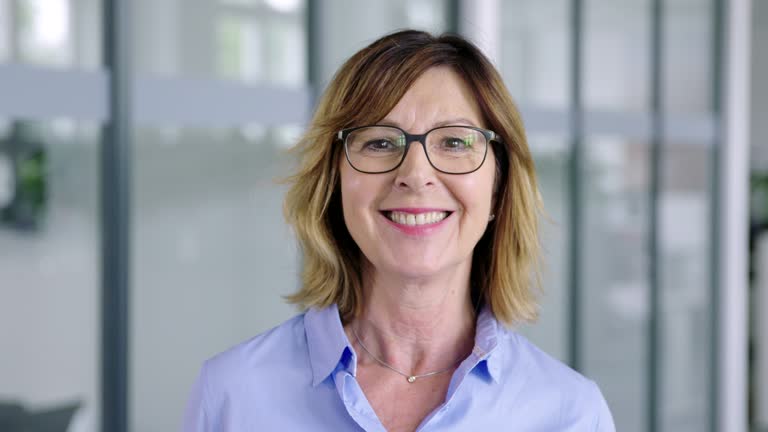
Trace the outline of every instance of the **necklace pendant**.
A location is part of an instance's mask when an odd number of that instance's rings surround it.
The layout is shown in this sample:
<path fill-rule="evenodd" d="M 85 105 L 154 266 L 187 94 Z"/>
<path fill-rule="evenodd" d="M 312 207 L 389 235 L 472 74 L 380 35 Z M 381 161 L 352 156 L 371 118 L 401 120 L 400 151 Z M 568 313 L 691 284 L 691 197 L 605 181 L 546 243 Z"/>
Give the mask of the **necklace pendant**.
<path fill-rule="evenodd" d="M 415 382 L 416 378 L 415 376 L 409 376 L 407 379 L 408 382 L 411 383 Z"/>

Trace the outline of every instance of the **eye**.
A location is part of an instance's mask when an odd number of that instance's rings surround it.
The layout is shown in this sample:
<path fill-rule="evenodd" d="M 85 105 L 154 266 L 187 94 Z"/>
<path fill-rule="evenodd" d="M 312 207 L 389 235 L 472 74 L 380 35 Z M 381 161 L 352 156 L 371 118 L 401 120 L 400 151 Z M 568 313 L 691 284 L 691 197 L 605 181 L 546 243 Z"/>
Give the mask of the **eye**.
<path fill-rule="evenodd" d="M 464 139 L 456 137 L 449 137 L 444 139 L 442 143 L 443 149 L 450 150 L 457 150 L 457 151 L 471 148 L 473 144 L 472 136 L 469 136 Z"/>
<path fill-rule="evenodd" d="M 394 151 L 398 151 L 402 144 L 400 139 L 380 138 L 372 139 L 367 141 L 363 144 L 362 148 L 367 151 L 385 152 Z"/>

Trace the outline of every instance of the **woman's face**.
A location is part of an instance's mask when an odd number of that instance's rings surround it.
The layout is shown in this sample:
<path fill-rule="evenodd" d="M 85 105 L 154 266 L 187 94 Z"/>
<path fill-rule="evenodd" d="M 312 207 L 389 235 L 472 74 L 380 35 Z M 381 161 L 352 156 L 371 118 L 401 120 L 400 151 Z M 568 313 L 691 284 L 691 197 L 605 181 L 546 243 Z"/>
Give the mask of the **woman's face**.
<path fill-rule="evenodd" d="M 468 270 L 471 266 L 472 251 L 486 229 L 491 211 L 496 161 L 490 146 L 484 164 L 476 171 L 468 174 L 454 175 L 441 173 L 430 165 L 422 145 L 413 142 L 404 161 L 396 170 L 381 174 L 368 174 L 359 172 L 352 168 L 344 157 L 340 158 L 341 188 L 344 219 L 351 235 L 376 272 L 408 279 L 418 279 L 450 274 L 458 269 Z M 421 134 L 435 127 L 448 124 L 484 127 L 480 111 L 468 87 L 457 73 L 446 67 L 435 67 L 424 73 L 413 85 L 394 108 L 379 124 L 395 125 L 410 133 Z"/>

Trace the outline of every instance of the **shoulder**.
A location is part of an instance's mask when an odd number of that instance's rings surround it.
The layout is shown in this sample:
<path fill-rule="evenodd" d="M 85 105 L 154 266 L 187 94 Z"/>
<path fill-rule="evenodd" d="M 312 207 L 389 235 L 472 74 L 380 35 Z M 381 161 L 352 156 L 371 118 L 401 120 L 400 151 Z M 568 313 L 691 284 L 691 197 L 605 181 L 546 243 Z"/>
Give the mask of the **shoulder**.
<path fill-rule="evenodd" d="M 591 431 L 614 431 L 612 417 L 601 391 L 596 383 L 539 348 L 519 333 L 509 330 L 501 340 L 507 351 L 505 366 L 522 373 L 525 384 L 521 391 L 522 397 L 535 400 L 548 407 L 547 411 L 555 409 L 562 426 L 572 426 L 585 427 Z"/>
<path fill-rule="evenodd" d="M 556 384 L 560 387 L 579 389 L 589 387 L 592 382 L 581 374 L 562 362 L 542 350 L 522 335 L 514 331 L 507 331 L 502 340 L 508 353 L 507 357 L 513 362 L 516 367 L 524 368 L 529 378 L 533 379 L 542 384 Z"/>
<path fill-rule="evenodd" d="M 300 363 L 308 363 L 307 348 L 304 324 L 304 314 L 300 314 L 286 321 L 279 325 L 228 349 L 207 360 L 202 367 L 209 386 L 222 390 L 230 386 L 242 386 L 243 382 L 249 380 L 262 380 L 286 368 L 294 370 L 301 370 Z"/>
<path fill-rule="evenodd" d="M 307 348 L 304 326 L 304 315 L 302 314 L 231 348 L 205 361 L 188 400 L 184 418 L 184 431 L 219 430 L 214 427 L 230 420 L 238 422 L 251 421 L 270 406 L 270 401 L 274 402 L 276 392 L 264 390 L 283 388 L 281 404 L 295 396 L 295 390 L 303 383 L 312 382 L 309 374 Z M 294 383 L 293 391 L 286 389 L 287 383 Z M 257 430 L 248 426 L 247 430 Z"/>

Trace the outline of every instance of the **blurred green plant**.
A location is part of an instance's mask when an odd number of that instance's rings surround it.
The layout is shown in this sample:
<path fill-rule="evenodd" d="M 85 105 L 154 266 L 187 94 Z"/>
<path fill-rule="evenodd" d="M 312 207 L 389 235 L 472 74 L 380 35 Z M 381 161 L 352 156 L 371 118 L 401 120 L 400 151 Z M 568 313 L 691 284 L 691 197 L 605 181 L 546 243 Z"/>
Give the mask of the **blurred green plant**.
<path fill-rule="evenodd" d="M 768 223 L 768 172 L 753 172 L 750 177 L 750 207 L 752 223 L 755 224 Z"/>
<path fill-rule="evenodd" d="M 0 151 L 6 155 L 11 162 L 14 188 L 11 202 L 4 208 L 0 208 L 0 221 L 12 227 L 19 229 L 34 230 L 40 227 L 44 220 L 47 209 L 48 195 L 48 162 L 45 146 L 38 140 L 30 139 L 25 132 L 24 125 L 16 123 L 9 137 L 4 140 L 0 140 Z"/>

